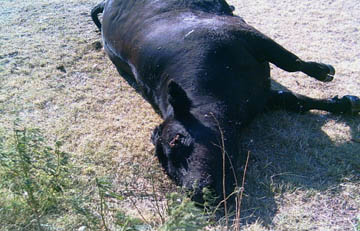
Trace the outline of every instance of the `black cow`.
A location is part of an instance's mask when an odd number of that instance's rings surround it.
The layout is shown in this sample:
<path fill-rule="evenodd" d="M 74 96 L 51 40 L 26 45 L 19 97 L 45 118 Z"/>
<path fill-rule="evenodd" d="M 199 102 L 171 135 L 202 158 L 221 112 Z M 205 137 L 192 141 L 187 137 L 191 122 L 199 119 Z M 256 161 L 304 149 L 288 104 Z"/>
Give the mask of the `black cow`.
<path fill-rule="evenodd" d="M 97 5 L 91 12 L 92 19 L 101 31 L 105 50 L 120 73 L 130 84 L 140 91 L 142 95 L 162 117 L 164 122 L 154 129 L 152 141 L 156 148 L 156 155 L 168 176 L 178 184 L 194 192 L 193 200 L 202 202 L 202 189 L 206 187 L 212 189 L 220 199 L 226 197 L 234 190 L 236 182 L 235 166 L 241 153 L 237 144 L 241 129 L 245 126 L 258 114 L 270 109 L 284 109 L 296 112 L 304 112 L 314 109 L 324 110 L 334 113 L 358 113 L 360 109 L 360 99 L 354 96 L 345 96 L 341 98 L 325 99 L 314 99 L 288 92 L 270 90 L 270 73 L 269 62 L 289 72 L 300 71 L 320 81 L 332 81 L 335 71 L 332 66 L 320 63 L 304 61 L 249 25 L 240 17 L 232 14 L 233 8 L 223 0 L 108 0 Z M 96 16 L 103 12 L 102 25 Z"/>

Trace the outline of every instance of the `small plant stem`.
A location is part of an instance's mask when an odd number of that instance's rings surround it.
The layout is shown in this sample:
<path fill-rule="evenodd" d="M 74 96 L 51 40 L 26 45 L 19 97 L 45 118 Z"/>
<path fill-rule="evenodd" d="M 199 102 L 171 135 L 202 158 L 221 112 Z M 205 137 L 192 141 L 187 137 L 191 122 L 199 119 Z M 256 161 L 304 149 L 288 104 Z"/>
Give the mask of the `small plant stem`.
<path fill-rule="evenodd" d="M 144 217 L 141 211 L 136 205 L 135 201 L 131 198 L 131 196 L 127 198 L 130 200 L 134 207 L 135 208 L 142 219 L 147 225 L 151 226 L 150 221 L 149 223 L 145 217 Z"/>
<path fill-rule="evenodd" d="M 98 189 L 100 200 L 100 214 L 104 229 L 107 231 L 109 231 L 109 230 L 106 224 L 104 211 L 105 203 L 106 203 L 104 199 L 104 192 L 101 184 L 97 178 L 96 179 L 96 185 Z"/>
<path fill-rule="evenodd" d="M 22 130 L 15 130 L 16 151 L 20 158 L 20 164 L 24 180 L 29 182 L 29 183 L 24 184 L 24 189 L 28 196 L 27 203 L 31 208 L 34 214 L 37 226 L 38 226 L 38 230 L 42 231 L 43 230 L 41 226 L 39 210 L 38 205 L 38 203 L 35 198 L 33 189 L 31 184 L 30 167 L 31 164 L 29 159 L 28 161 L 26 155 L 27 155 L 26 144 L 27 143 L 26 136 L 26 129 Z M 22 134 L 22 137 L 18 137 L 21 136 Z M 21 135 L 18 134 L 21 133 Z"/>
<path fill-rule="evenodd" d="M 57 179 L 60 174 L 61 167 L 60 169 L 61 163 L 61 154 L 59 150 L 59 148 L 57 145 L 55 148 L 55 153 L 57 156 L 57 165 L 55 175 L 55 179 Z"/>
<path fill-rule="evenodd" d="M 106 224 L 104 213 L 104 204 L 105 202 L 102 194 L 100 197 L 100 211 L 101 209 L 100 213 L 103 225 L 106 231 L 110 231 L 109 230 Z"/>
<path fill-rule="evenodd" d="M 245 181 L 248 164 L 250 153 L 250 151 L 248 151 L 247 156 L 246 162 L 242 179 L 242 184 L 240 190 L 240 195 L 238 195 L 236 203 L 237 203 L 236 212 L 236 218 L 234 222 L 235 222 L 235 230 L 238 231 L 240 230 L 240 222 L 241 204 L 243 196 Z"/>
<path fill-rule="evenodd" d="M 223 188 L 222 186 L 223 193 L 225 218 L 226 220 L 226 226 L 228 230 L 228 228 L 229 220 L 227 206 L 226 186 L 226 155 L 225 146 L 224 135 L 221 127 L 218 120 L 217 119 L 213 113 L 211 111 L 211 115 L 215 121 L 218 127 L 220 134 L 221 138 L 221 142 L 222 160 L 222 182 Z"/>
<path fill-rule="evenodd" d="M 43 230 L 41 226 L 40 219 L 40 218 L 37 214 L 36 216 L 36 221 L 38 228 L 38 230 L 42 231 Z"/>
<path fill-rule="evenodd" d="M 222 131 L 220 127 L 219 128 L 221 136 L 222 148 L 222 156 L 223 162 L 222 169 L 223 167 L 222 178 L 223 190 L 224 206 L 226 222 L 226 226 L 228 226 L 229 222 L 229 218 L 227 212 L 227 208 L 226 191 L 226 157 L 225 150 L 224 145 L 225 147 L 224 140 L 224 139 Z"/>
<path fill-rule="evenodd" d="M 165 222 L 165 220 L 160 209 L 160 207 L 158 201 L 159 201 L 155 190 L 155 184 L 153 176 L 151 176 L 152 186 L 153 198 L 154 196 L 155 202 L 155 206 L 158 214 L 161 220 L 162 224 L 166 223 Z"/>

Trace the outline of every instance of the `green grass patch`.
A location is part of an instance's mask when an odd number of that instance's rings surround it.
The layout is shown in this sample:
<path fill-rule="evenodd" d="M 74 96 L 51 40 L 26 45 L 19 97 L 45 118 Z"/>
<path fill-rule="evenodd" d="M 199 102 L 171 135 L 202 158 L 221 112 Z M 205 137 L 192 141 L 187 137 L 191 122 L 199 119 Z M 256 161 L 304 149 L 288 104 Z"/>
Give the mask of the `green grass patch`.
<path fill-rule="evenodd" d="M 69 168 L 68 155 L 64 152 L 60 151 L 61 142 L 56 142 L 53 147 L 46 146 L 43 137 L 38 129 L 17 128 L 12 131 L 12 134 L 1 136 L 0 143 L 0 177 L 2 181 L 0 185 L 2 194 L 8 198 L 8 200 L 2 201 L 4 209 L 0 211 L 3 222 L 19 227 L 25 228 L 43 230 L 42 225 L 50 214 L 54 214 L 60 207 L 64 192 L 70 184 L 69 179 Z"/>

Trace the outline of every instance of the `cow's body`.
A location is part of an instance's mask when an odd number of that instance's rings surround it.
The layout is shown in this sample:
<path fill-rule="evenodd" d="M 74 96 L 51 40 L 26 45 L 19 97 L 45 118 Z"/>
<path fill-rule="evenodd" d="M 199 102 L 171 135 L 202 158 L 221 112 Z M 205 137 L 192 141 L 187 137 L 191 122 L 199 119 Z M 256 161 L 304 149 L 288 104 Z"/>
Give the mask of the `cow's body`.
<path fill-rule="evenodd" d="M 201 202 L 201 191 L 205 186 L 213 189 L 218 196 L 222 197 L 231 193 L 236 183 L 233 165 L 237 162 L 240 151 L 237 144 L 242 126 L 248 124 L 255 115 L 266 109 L 283 108 L 300 112 L 312 109 L 320 109 L 335 112 L 357 112 L 359 108 L 357 97 L 348 96 L 341 99 L 323 100 L 315 100 L 290 93 L 275 92 L 270 89 L 270 62 L 288 71 L 301 71 L 322 81 L 330 81 L 335 70 L 329 65 L 303 61 L 245 23 L 243 19 L 232 14 L 232 9 L 224 0 L 108 0 L 97 7 L 92 13 L 95 23 L 101 27 L 96 15 L 103 10 L 102 33 L 105 50 L 121 74 L 143 94 L 165 121 L 155 129 L 152 139 L 156 147 L 156 154 L 168 175 L 178 184 L 194 190 L 194 199 Z"/>
<path fill-rule="evenodd" d="M 257 111 L 262 111 L 265 104 L 266 95 L 270 88 L 268 63 L 264 60 L 260 61 L 253 55 L 254 50 L 249 49 L 246 40 L 242 34 L 254 32 L 240 17 L 229 17 L 231 11 L 225 12 L 221 11 L 217 14 L 188 9 L 168 10 L 148 10 L 157 6 L 158 1 L 127 1 L 124 5 L 131 5 L 125 17 L 119 17 L 119 1 L 109 1 L 105 8 L 103 23 L 104 46 L 113 61 L 132 77 L 143 91 L 145 96 L 154 106 L 159 108 L 163 118 L 167 118 L 168 108 L 168 101 L 165 94 L 168 81 L 172 79 L 184 89 L 191 101 L 200 104 L 212 102 L 226 105 L 228 111 L 227 116 L 233 113 L 231 120 L 248 121 Z M 247 87 L 239 91 L 243 85 Z M 138 12 L 148 12 L 142 15 Z"/>

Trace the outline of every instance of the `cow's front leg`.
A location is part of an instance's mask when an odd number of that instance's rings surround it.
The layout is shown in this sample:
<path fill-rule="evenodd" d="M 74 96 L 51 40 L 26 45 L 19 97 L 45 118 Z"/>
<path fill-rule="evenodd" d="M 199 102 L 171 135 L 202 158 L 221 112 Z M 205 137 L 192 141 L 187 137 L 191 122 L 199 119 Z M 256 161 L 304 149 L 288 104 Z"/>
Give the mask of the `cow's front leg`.
<path fill-rule="evenodd" d="M 290 92 L 278 91 L 271 90 L 269 96 L 268 101 L 266 106 L 267 110 L 273 110 L 280 109 L 292 111 L 296 112 L 301 113 L 314 109 L 326 111 L 338 114 L 356 114 L 360 112 L 360 100 L 358 97 L 349 95 L 344 96 L 341 98 L 335 97 L 331 99 L 316 99 L 301 95 Z"/>

